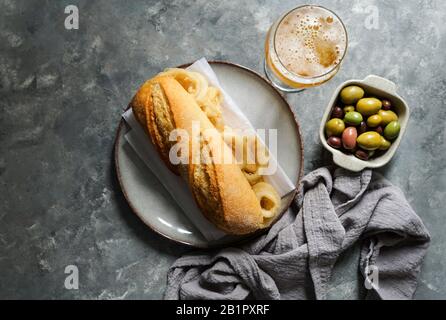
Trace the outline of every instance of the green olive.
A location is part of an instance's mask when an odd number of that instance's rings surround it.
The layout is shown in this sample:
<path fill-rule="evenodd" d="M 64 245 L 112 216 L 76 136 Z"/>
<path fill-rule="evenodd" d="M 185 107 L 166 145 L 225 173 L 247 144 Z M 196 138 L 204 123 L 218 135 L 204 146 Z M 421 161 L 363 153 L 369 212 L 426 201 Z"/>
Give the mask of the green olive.
<path fill-rule="evenodd" d="M 359 100 L 356 106 L 356 110 L 362 114 L 364 116 L 370 116 L 376 114 L 381 109 L 382 105 L 382 104 L 381 100 L 374 98 L 364 98 Z"/>
<path fill-rule="evenodd" d="M 369 131 L 362 134 L 357 138 L 357 142 L 359 146 L 360 147 L 365 150 L 372 151 L 370 150 L 375 150 L 379 148 L 381 144 L 381 134 L 380 136 L 377 132 L 371 131 Z"/>
<path fill-rule="evenodd" d="M 390 142 L 383 137 L 382 135 L 381 138 L 381 143 L 379 147 L 379 150 L 388 150 L 390 148 L 391 144 L 391 142 Z"/>
<path fill-rule="evenodd" d="M 371 116 L 367 119 L 367 125 L 372 128 L 378 127 L 381 123 L 382 121 L 382 117 L 379 115 L 376 114 Z"/>
<path fill-rule="evenodd" d="M 343 108 L 344 113 L 346 114 L 346 113 L 355 111 L 355 107 L 353 106 L 347 106 Z"/>
<path fill-rule="evenodd" d="M 364 91 L 361 87 L 357 86 L 348 86 L 343 89 L 340 94 L 341 100 L 345 105 L 350 105 L 354 104 L 364 96 Z"/>
<path fill-rule="evenodd" d="M 362 116 L 359 112 L 353 111 L 351 111 L 346 114 L 344 118 L 344 122 L 348 124 L 356 126 L 357 125 L 361 124 L 362 120 L 363 122 L 363 118 Z"/>
<path fill-rule="evenodd" d="M 335 118 L 333 118 L 326 123 L 325 130 L 328 137 L 335 136 L 340 136 L 344 130 L 345 129 L 345 125 L 343 120 Z"/>
<path fill-rule="evenodd" d="M 386 126 L 384 130 L 384 134 L 385 138 L 389 140 L 393 140 L 397 138 L 400 132 L 400 125 L 398 121 L 392 121 Z"/>
<path fill-rule="evenodd" d="M 382 120 L 381 126 L 387 126 L 390 122 L 394 121 L 398 121 L 398 117 L 396 113 L 390 110 L 380 110 L 378 114 L 381 116 Z"/>

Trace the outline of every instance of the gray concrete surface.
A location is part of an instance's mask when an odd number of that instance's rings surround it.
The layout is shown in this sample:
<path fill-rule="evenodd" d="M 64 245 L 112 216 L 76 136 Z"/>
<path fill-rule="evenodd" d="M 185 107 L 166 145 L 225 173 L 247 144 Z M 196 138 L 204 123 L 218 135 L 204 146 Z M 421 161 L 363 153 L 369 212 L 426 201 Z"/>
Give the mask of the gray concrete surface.
<path fill-rule="evenodd" d="M 142 299 L 161 298 L 164 289 L 166 273 L 171 263 L 188 249 L 167 241 L 147 229 L 130 211 L 116 182 L 112 160 L 113 139 L 123 108 L 143 81 L 165 67 L 178 65 L 202 57 L 231 61 L 262 72 L 263 44 L 267 28 L 280 13 L 302 2 L 296 1 L 130 1 L 26 1 L 0 0 L 0 298 L 63 299 L 79 298 Z M 416 299 L 446 299 L 446 212 L 445 109 L 446 89 L 445 59 L 446 45 L 446 1 L 329 1 L 318 2 L 336 11 L 346 23 L 350 39 L 349 52 L 340 72 L 332 81 L 318 88 L 288 97 L 301 122 L 305 141 L 305 172 L 331 162 L 318 142 L 317 131 L 322 113 L 335 87 L 342 81 L 374 74 L 389 78 L 398 84 L 400 93 L 413 109 L 409 129 L 394 160 L 381 171 L 401 188 L 432 234 L 432 244 L 423 266 Z M 334 299 L 355 298 L 357 294 L 351 275 L 357 273 L 355 249 L 346 254 L 339 263 L 330 288 L 330 297 Z M 77 4 L 80 14 L 80 30 L 64 30 L 64 7 L 69 4 Z M 66 290 L 64 268 L 71 264 L 78 265 L 80 274 L 80 290 Z M 371 29 L 367 19 L 375 5 L 379 14 L 379 29 Z"/>

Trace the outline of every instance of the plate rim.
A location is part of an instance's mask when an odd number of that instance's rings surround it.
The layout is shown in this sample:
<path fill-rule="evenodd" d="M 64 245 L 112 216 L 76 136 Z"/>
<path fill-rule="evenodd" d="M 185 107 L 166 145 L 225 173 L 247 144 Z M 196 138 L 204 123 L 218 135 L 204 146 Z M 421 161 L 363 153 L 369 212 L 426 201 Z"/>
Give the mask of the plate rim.
<path fill-rule="evenodd" d="M 176 239 L 171 236 L 164 233 L 156 228 L 142 217 L 143 216 L 133 205 L 128 196 L 122 180 L 118 157 L 118 145 L 120 141 L 120 134 L 122 129 L 127 126 L 121 116 L 115 136 L 113 147 L 113 152 L 115 172 L 121 191 L 127 203 L 135 215 L 148 227 L 157 234 L 173 242 L 194 248 L 206 249 L 223 247 L 225 246 L 239 244 L 247 241 L 268 231 L 272 226 L 269 227 L 254 233 L 250 236 L 230 243 L 231 244 L 219 244 L 204 246 L 200 244 L 190 242 Z M 292 204 L 300 188 L 300 183 L 302 179 L 304 171 L 304 143 L 302 133 L 299 122 L 295 113 L 288 102 L 280 91 L 271 84 L 269 80 L 257 72 L 249 68 L 233 62 L 218 60 L 208 60 L 209 65 L 226 65 L 241 69 L 257 77 L 273 90 L 287 107 L 288 112 L 291 113 L 296 128 L 300 138 L 300 161 L 301 165 L 295 186 L 296 188 L 288 206 L 281 214 L 282 216 Z M 177 66 L 177 68 L 185 68 L 194 63 L 188 63 Z M 124 111 L 128 109 L 129 105 L 123 109 Z M 279 216 L 276 220 L 277 222 L 280 218 Z"/>

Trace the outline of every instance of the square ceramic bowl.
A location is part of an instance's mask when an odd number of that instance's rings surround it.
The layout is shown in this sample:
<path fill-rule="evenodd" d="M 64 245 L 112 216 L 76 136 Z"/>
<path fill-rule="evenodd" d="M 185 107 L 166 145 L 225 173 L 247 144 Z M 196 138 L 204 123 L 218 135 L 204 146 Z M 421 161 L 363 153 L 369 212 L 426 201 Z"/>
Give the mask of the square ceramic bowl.
<path fill-rule="evenodd" d="M 366 168 L 378 168 L 387 164 L 393 157 L 404 135 L 407 125 L 410 113 L 408 105 L 396 92 L 396 84 L 384 78 L 373 75 L 369 75 L 364 80 L 350 80 L 343 83 L 336 89 L 326 109 L 321 122 L 319 135 L 322 143 L 325 148 L 332 153 L 334 163 L 339 166 L 354 172 L 358 172 Z M 332 109 L 338 101 L 338 96 L 343 88 L 351 85 L 357 85 L 363 88 L 367 95 L 389 100 L 393 103 L 393 108 L 398 115 L 401 128 L 398 138 L 394 141 L 389 149 L 385 153 L 378 157 L 365 161 L 358 158 L 353 155 L 346 154 L 339 150 L 335 149 L 328 145 L 324 130 L 326 122 L 329 120 Z"/>

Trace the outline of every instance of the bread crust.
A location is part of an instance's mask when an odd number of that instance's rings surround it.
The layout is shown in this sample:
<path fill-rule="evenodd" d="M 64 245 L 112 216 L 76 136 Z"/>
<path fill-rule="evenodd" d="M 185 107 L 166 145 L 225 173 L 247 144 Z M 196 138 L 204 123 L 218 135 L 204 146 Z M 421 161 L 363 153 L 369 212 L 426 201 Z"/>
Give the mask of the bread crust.
<path fill-rule="evenodd" d="M 161 77 L 155 77 L 145 82 L 139 89 L 131 101 L 129 105 L 132 109 L 136 119 L 142 126 L 150 138 L 153 144 L 157 150 L 161 158 L 165 164 L 174 174 L 179 175 L 179 168 L 171 163 L 169 159 L 169 155 L 160 143 L 159 134 L 155 126 L 154 121 L 152 94 L 153 85 L 157 83 L 157 80 Z"/>

